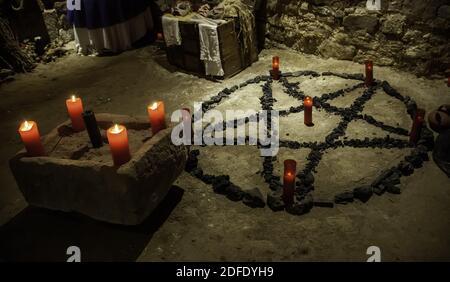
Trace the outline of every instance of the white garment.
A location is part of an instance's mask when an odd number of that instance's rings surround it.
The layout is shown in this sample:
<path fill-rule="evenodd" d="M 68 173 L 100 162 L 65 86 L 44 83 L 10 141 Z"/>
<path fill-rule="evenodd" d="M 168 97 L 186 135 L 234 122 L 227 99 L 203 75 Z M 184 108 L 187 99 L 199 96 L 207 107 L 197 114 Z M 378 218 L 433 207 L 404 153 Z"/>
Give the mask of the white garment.
<path fill-rule="evenodd" d="M 167 46 L 177 45 L 181 45 L 182 40 L 179 28 L 179 23 L 177 18 L 169 16 L 164 15 L 162 18 L 162 24 L 164 36 L 165 41 Z"/>
<path fill-rule="evenodd" d="M 74 33 L 77 52 L 84 55 L 93 54 L 106 50 L 117 52 L 123 51 L 132 48 L 132 44 L 146 35 L 148 31 L 153 30 L 153 21 L 150 7 L 142 13 L 125 22 L 104 28 L 93 29 L 81 28 L 74 28 Z"/>
<path fill-rule="evenodd" d="M 205 71 L 206 75 L 219 76 L 224 76 L 224 72 L 222 66 L 220 51 L 219 38 L 217 28 L 217 24 L 205 23 L 199 23 L 200 51 L 200 59 L 204 61 L 205 67 Z"/>

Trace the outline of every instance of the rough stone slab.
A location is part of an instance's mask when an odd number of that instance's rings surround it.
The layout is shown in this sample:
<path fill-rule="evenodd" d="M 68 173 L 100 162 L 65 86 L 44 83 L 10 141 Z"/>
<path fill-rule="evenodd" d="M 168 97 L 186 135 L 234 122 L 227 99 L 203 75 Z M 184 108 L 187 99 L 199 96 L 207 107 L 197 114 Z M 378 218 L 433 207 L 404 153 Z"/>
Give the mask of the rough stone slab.
<path fill-rule="evenodd" d="M 99 220 L 126 225 L 135 225 L 141 223 L 157 206 L 166 195 L 175 180 L 183 171 L 187 157 L 187 147 L 173 145 L 170 138 L 172 128 L 168 128 L 159 132 L 144 142 L 140 149 L 133 153 L 131 161 L 117 168 L 110 164 L 101 163 L 91 160 L 82 160 L 62 159 L 51 157 L 38 157 L 32 158 L 26 157 L 24 150 L 20 151 L 15 157 L 10 160 L 10 167 L 20 189 L 29 204 L 40 207 L 68 212 L 75 211 Z M 140 130 L 150 130 L 150 126 L 146 118 L 134 118 L 126 116 L 103 114 L 96 114 L 99 126 L 105 130 L 114 122 L 120 123 L 131 129 Z M 56 144 L 60 137 L 58 130 L 71 124 L 68 121 L 56 128 L 43 139 L 44 147 L 51 148 Z"/>

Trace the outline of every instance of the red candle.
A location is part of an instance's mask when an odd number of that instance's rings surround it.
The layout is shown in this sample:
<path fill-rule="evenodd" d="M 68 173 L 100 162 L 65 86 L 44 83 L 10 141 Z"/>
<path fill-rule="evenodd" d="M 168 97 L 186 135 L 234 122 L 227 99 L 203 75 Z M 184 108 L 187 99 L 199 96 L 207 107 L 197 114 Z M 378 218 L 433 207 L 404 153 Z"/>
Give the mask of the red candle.
<path fill-rule="evenodd" d="M 373 85 L 373 61 L 369 60 L 368 59 L 365 63 L 365 70 L 366 74 L 365 79 L 365 85 L 368 87 Z"/>
<path fill-rule="evenodd" d="M 425 110 L 423 109 L 417 109 L 413 122 L 412 128 L 410 134 L 410 143 L 415 144 L 416 144 L 419 138 L 423 124 L 424 124 L 425 112 Z"/>
<path fill-rule="evenodd" d="M 73 130 L 77 132 L 85 130 L 85 126 L 82 115 L 83 111 L 83 107 L 81 99 L 76 97 L 75 95 L 72 95 L 71 98 L 66 100 L 66 104 L 68 112 L 72 122 L 72 126 Z"/>
<path fill-rule="evenodd" d="M 273 71 L 279 71 L 280 64 L 280 60 L 278 56 L 274 56 L 272 60 L 272 67 Z"/>
<path fill-rule="evenodd" d="M 150 122 L 153 134 L 154 135 L 161 130 L 165 128 L 166 128 L 165 118 L 165 114 L 164 103 L 161 101 L 159 101 L 154 103 L 147 108 Z"/>
<path fill-rule="evenodd" d="M 280 75 L 280 60 L 278 56 L 274 56 L 272 60 L 272 77 L 274 80 L 278 80 Z"/>
<path fill-rule="evenodd" d="M 310 126 L 314 125 L 313 124 L 312 117 L 312 113 L 313 101 L 311 97 L 307 96 L 304 99 L 304 121 L 305 125 Z"/>
<path fill-rule="evenodd" d="M 45 155 L 45 151 L 40 139 L 39 131 L 37 125 L 34 121 L 24 121 L 20 126 L 18 131 L 27 151 L 27 155 L 31 157 L 43 156 Z"/>
<path fill-rule="evenodd" d="M 107 130 L 107 136 L 111 152 L 115 166 L 120 166 L 128 162 L 131 158 L 128 140 L 128 136 L 126 127 L 121 125 L 116 124 Z"/>
<path fill-rule="evenodd" d="M 295 181 L 296 179 L 296 162 L 295 160 L 291 160 L 290 159 L 284 161 L 284 167 L 283 188 L 283 201 L 287 204 L 292 204 L 294 201 Z"/>

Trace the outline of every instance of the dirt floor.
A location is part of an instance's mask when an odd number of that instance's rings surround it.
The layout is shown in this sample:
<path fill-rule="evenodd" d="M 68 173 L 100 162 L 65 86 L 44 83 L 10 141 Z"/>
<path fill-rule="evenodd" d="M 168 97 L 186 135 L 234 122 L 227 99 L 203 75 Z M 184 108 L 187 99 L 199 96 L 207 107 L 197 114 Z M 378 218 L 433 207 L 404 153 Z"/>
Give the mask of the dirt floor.
<path fill-rule="evenodd" d="M 356 202 L 348 205 L 339 205 L 332 209 L 314 208 L 308 215 L 296 216 L 283 212 L 274 213 L 268 208 L 251 209 L 240 202 L 234 202 L 214 193 L 210 187 L 187 173 L 182 174 L 161 206 L 141 226 L 125 227 L 99 222 L 80 215 L 48 211 L 28 206 L 18 189 L 8 167 L 8 161 L 22 146 L 17 133 L 18 124 L 25 118 L 37 121 L 43 135 L 68 118 L 64 101 L 73 92 L 82 97 L 85 107 L 95 111 L 138 116 L 146 114 L 145 104 L 160 99 L 165 101 L 166 113 L 207 99 L 225 88 L 267 72 L 274 54 L 281 56 L 283 71 L 305 70 L 362 73 L 364 66 L 347 61 L 327 60 L 282 50 L 265 50 L 260 55 L 259 61 L 231 79 L 215 82 L 181 72 L 168 65 L 164 54 L 154 45 L 110 57 L 82 57 L 71 55 L 48 65 L 40 65 L 33 73 L 16 76 L 15 81 L 0 86 L 0 127 L 2 131 L 0 138 L 0 260 L 66 260 L 66 248 L 73 245 L 81 247 L 82 260 L 161 261 L 365 261 L 368 246 L 380 246 L 383 261 L 450 260 L 450 179 L 431 161 L 426 163 L 411 176 L 402 178 L 402 195 L 375 196 L 367 203 Z M 409 150 L 357 149 L 342 148 L 325 153 L 316 175 L 316 193 L 323 197 L 330 197 L 340 191 L 370 182 L 385 168 L 395 165 Z M 262 162 L 256 147 L 241 146 L 237 147 L 207 147 L 201 149 L 200 166 L 210 174 L 229 174 L 233 182 L 246 189 L 259 187 L 264 194 L 268 188 L 259 174 Z M 427 80 L 395 69 L 374 67 L 376 79 L 386 80 L 401 93 L 413 97 L 419 105 L 429 111 L 445 103 L 450 103 L 449 89 L 443 80 Z M 282 139 L 301 141 L 320 141 L 338 122 L 335 117 L 317 110 L 314 114 L 316 126 L 312 128 L 303 127 L 303 114 L 293 114 L 279 120 Z M 364 111 L 389 124 L 407 129 L 412 125 L 402 105 L 381 92 L 369 102 Z M 229 109 L 260 109 L 259 98 L 262 94 L 259 85 L 252 85 L 235 93 L 216 108 L 222 111 Z M 353 81 L 331 78 L 298 78 L 305 93 L 314 96 L 352 85 Z M 355 121 L 349 125 L 347 137 L 354 138 L 377 136 L 385 137 L 386 133 L 363 122 Z M 274 169 L 280 174 L 282 160 L 295 157 L 301 169 L 308 151 L 281 149 Z M 286 109 L 299 103 L 281 92 L 281 85 L 274 84 L 275 109 Z M 332 105 L 345 106 L 352 102 L 358 92 L 333 100 Z"/>

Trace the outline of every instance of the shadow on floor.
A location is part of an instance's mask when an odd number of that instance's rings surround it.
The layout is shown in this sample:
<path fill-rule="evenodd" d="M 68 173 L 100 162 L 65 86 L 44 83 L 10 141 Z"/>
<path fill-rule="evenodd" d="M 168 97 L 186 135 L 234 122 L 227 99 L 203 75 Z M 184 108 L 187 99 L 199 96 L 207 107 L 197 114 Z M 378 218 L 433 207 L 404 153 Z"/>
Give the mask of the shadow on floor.
<path fill-rule="evenodd" d="M 135 261 L 150 241 L 154 234 L 167 219 L 182 197 L 184 190 L 174 185 L 165 198 L 154 212 L 141 224 L 137 226 L 125 226 L 110 224 L 94 220 L 80 214 L 59 212 L 33 207 L 28 207 L 9 222 L 0 228 L 0 261 L 67 261 L 66 251 L 69 246 L 77 246 L 81 249 L 81 261 Z"/>

